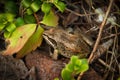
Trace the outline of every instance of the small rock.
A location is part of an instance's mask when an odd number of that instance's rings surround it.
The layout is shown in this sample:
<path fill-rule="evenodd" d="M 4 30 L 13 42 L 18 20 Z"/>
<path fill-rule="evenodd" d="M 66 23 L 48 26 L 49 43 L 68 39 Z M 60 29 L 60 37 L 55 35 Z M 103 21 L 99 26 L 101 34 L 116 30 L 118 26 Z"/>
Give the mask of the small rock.
<path fill-rule="evenodd" d="M 25 78 L 26 76 L 24 75 L 28 73 L 28 70 L 24 63 L 21 59 L 16 59 L 11 56 L 6 56 L 0 55 L 0 80 L 22 80 L 20 79 L 25 80 Z"/>
<path fill-rule="evenodd" d="M 41 51 L 35 50 L 37 51 L 32 52 L 32 54 L 28 54 L 25 59 L 26 63 L 26 64 L 30 70 L 33 66 L 36 68 L 36 74 L 37 72 L 36 79 L 39 80 L 54 80 L 54 78 L 59 77 L 57 78 L 61 78 L 61 71 L 64 66 L 64 64 L 60 61 L 56 61 L 49 57 L 50 56 L 45 55 L 46 53 Z"/>

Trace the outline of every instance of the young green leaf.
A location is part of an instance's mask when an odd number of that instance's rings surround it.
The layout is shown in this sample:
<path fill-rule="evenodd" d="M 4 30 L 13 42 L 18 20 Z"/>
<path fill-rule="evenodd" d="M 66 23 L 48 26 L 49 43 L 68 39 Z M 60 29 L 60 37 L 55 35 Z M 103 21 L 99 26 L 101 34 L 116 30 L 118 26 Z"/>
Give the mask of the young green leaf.
<path fill-rule="evenodd" d="M 36 27 L 36 24 L 28 24 L 17 28 L 16 29 L 12 34 L 10 37 L 11 38 L 6 39 L 6 42 L 11 43 L 6 47 L 8 48 L 4 51 L 3 55 L 11 55 L 19 51 L 25 44 L 35 31 Z"/>
<path fill-rule="evenodd" d="M 78 56 L 72 56 L 70 60 L 72 64 L 76 64 L 77 59 L 78 61 Z"/>
<path fill-rule="evenodd" d="M 33 23 L 37 22 L 36 21 L 33 15 L 24 15 L 24 19 L 25 23 L 29 24 Z"/>
<path fill-rule="evenodd" d="M 71 63 L 70 63 L 66 65 L 66 69 L 72 72 L 74 71 L 74 65 Z"/>
<path fill-rule="evenodd" d="M 69 64 L 66 65 L 66 69 L 67 67 L 70 71 L 74 71 L 74 67 L 76 64 L 77 59 L 78 61 L 78 57 L 76 56 L 72 56 L 70 60 Z"/>
<path fill-rule="evenodd" d="M 5 13 L 4 15 L 7 21 L 9 22 L 13 22 L 15 15 L 14 15 L 10 13 Z"/>
<path fill-rule="evenodd" d="M 33 14 L 34 13 L 32 9 L 31 8 L 27 8 L 26 14 L 27 13 L 29 15 Z"/>
<path fill-rule="evenodd" d="M 7 27 L 6 25 L 6 29 L 8 32 L 12 32 L 16 29 L 16 25 L 14 23 L 10 23 Z"/>
<path fill-rule="evenodd" d="M 40 22 L 48 26 L 56 27 L 58 24 L 58 19 L 59 19 L 57 15 L 51 10 L 50 13 L 46 14 L 45 15 L 43 18 L 44 19 Z"/>
<path fill-rule="evenodd" d="M 55 78 L 54 80 L 59 80 L 59 78 Z"/>
<path fill-rule="evenodd" d="M 50 12 L 51 8 L 51 4 L 46 2 L 43 2 L 42 7 L 41 5 L 41 10 L 46 14 Z"/>
<path fill-rule="evenodd" d="M 59 0 L 53 0 L 53 3 L 58 3 Z"/>
<path fill-rule="evenodd" d="M 34 50 L 39 46 L 41 45 L 43 37 L 42 36 L 43 31 L 44 31 L 42 27 L 38 26 L 37 30 L 35 31 L 25 44 L 23 48 L 22 46 L 22 49 L 18 52 L 16 56 L 17 58 L 21 58 L 28 54 L 29 53 Z"/>
<path fill-rule="evenodd" d="M 77 61 L 76 64 L 75 68 L 77 69 L 77 73 L 83 72 L 88 70 L 89 69 L 89 65 L 88 64 L 87 59 L 80 59 L 80 61 Z M 79 65 L 79 63 L 80 63 L 80 64 Z"/>
<path fill-rule="evenodd" d="M 76 60 L 75 64 L 76 63 L 74 67 L 74 70 L 77 71 L 79 70 L 81 65 L 83 65 L 81 61 L 82 60 L 77 59 L 79 60 Z"/>
<path fill-rule="evenodd" d="M 68 71 L 70 70 L 64 69 L 63 69 L 61 74 L 63 79 L 64 80 L 72 80 L 72 72 Z"/>
<path fill-rule="evenodd" d="M 4 34 L 4 36 L 6 39 L 10 37 L 12 33 L 12 32 L 5 31 Z"/>
<path fill-rule="evenodd" d="M 83 72 L 87 70 L 88 70 L 89 66 L 87 60 L 88 59 L 79 59 L 78 56 L 72 56 L 70 60 L 70 61 L 62 71 L 61 73 L 63 80 L 75 80 L 74 77 L 81 72 Z"/>
<path fill-rule="evenodd" d="M 0 23 L 5 25 L 6 24 L 8 23 L 6 16 L 3 12 L 1 15 L 0 13 Z"/>
<path fill-rule="evenodd" d="M 54 4 L 61 12 L 64 12 L 66 6 L 63 2 L 59 1 L 56 3 L 55 1 Z"/>
<path fill-rule="evenodd" d="M 24 19 L 22 17 L 18 17 L 15 22 L 16 27 L 17 27 L 21 26 L 25 24 Z"/>
<path fill-rule="evenodd" d="M 32 1 L 33 0 L 22 0 L 22 3 L 25 8 L 27 8 L 31 5 Z"/>
<path fill-rule="evenodd" d="M 3 28 L 5 27 L 5 24 L 0 23 L 0 31 L 4 29 Z"/>
<path fill-rule="evenodd" d="M 30 6 L 33 11 L 36 12 L 40 9 L 41 3 L 41 1 L 40 0 L 36 0 L 30 5 L 32 6 Z"/>

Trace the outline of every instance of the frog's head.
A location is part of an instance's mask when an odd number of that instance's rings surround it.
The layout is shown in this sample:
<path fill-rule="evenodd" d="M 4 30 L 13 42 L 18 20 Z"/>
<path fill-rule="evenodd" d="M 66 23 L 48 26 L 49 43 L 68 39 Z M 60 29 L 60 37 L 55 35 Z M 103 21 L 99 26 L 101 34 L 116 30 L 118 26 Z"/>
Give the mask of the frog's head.
<path fill-rule="evenodd" d="M 54 28 L 44 31 L 43 36 L 43 37 L 48 44 L 54 48 L 55 48 L 57 44 L 56 43 L 55 38 L 56 40 L 55 34 L 56 36 L 56 32 Z"/>
<path fill-rule="evenodd" d="M 46 37 L 53 40 L 58 41 L 58 39 L 60 39 L 62 34 L 64 34 L 64 31 L 62 29 L 56 28 L 51 28 L 51 29 L 44 31 L 43 36 L 46 40 Z"/>
<path fill-rule="evenodd" d="M 44 31 L 43 36 L 44 37 L 45 36 L 49 36 L 49 38 L 53 38 L 55 34 L 56 33 L 54 28 L 51 28 L 51 29 Z"/>

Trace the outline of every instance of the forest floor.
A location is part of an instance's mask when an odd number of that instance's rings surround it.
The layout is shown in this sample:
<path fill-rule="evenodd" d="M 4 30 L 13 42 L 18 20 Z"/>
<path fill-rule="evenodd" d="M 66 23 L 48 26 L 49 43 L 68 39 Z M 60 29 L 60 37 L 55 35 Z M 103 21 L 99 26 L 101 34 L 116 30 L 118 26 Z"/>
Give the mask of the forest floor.
<path fill-rule="evenodd" d="M 120 12 L 119 8 L 120 0 L 74 0 L 76 1 L 70 0 L 65 0 L 65 2 L 67 6 L 64 12 L 62 14 L 58 11 L 56 11 L 56 13 L 59 17 L 59 23 L 60 29 L 64 29 L 67 33 L 68 30 L 70 32 L 75 30 L 79 28 L 83 33 L 84 34 L 92 39 L 94 43 L 90 46 L 90 52 L 88 56 L 86 58 L 88 59 L 89 65 L 89 70 L 84 73 L 80 76 L 76 76 L 76 80 L 79 80 L 78 77 L 81 77 L 81 80 L 117 80 L 120 76 L 120 67 L 119 63 L 120 59 L 120 41 L 119 43 L 120 37 Z M 49 46 L 44 39 L 43 42 L 41 46 L 39 47 L 34 51 L 27 55 L 23 58 L 21 59 L 17 59 L 13 57 L 15 56 L 6 56 L 0 55 L 0 80 L 53 80 L 57 77 L 61 80 L 61 71 L 69 61 L 69 58 L 63 57 L 65 56 L 57 55 L 60 57 L 56 60 L 54 60 L 50 55 Z M 0 50 L 4 49 L 3 44 L 4 46 L 4 40 L 0 39 Z M 60 37 L 63 33 L 59 33 Z M 71 39 L 68 38 L 68 43 Z M 83 44 L 81 47 L 85 48 Z M 64 36 L 61 40 L 61 42 L 63 38 L 64 41 Z M 60 38 L 58 36 L 59 40 L 60 40 Z M 80 43 L 76 43 L 74 44 L 78 44 Z"/>

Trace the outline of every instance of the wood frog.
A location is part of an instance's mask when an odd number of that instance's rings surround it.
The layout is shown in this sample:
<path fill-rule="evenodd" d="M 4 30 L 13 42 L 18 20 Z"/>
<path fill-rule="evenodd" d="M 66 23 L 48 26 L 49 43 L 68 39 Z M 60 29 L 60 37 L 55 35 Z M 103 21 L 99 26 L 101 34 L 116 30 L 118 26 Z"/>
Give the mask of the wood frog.
<path fill-rule="evenodd" d="M 90 46 L 86 43 L 90 43 L 89 42 L 85 42 L 87 41 L 87 38 L 83 38 L 84 37 L 83 34 L 82 35 L 80 31 L 78 35 L 78 31 L 77 34 L 72 34 L 68 32 L 63 29 L 57 28 L 51 28 L 53 29 L 46 30 L 43 34 L 43 36 L 46 41 L 50 46 L 54 48 L 53 58 L 56 59 L 57 59 L 58 54 L 60 54 L 64 56 L 65 57 L 69 58 L 73 55 L 76 55 L 80 57 L 81 58 L 86 57 L 90 52 Z M 92 44 L 93 43 L 89 44 L 92 45 Z M 86 39 L 86 41 L 85 40 L 83 39 Z"/>

